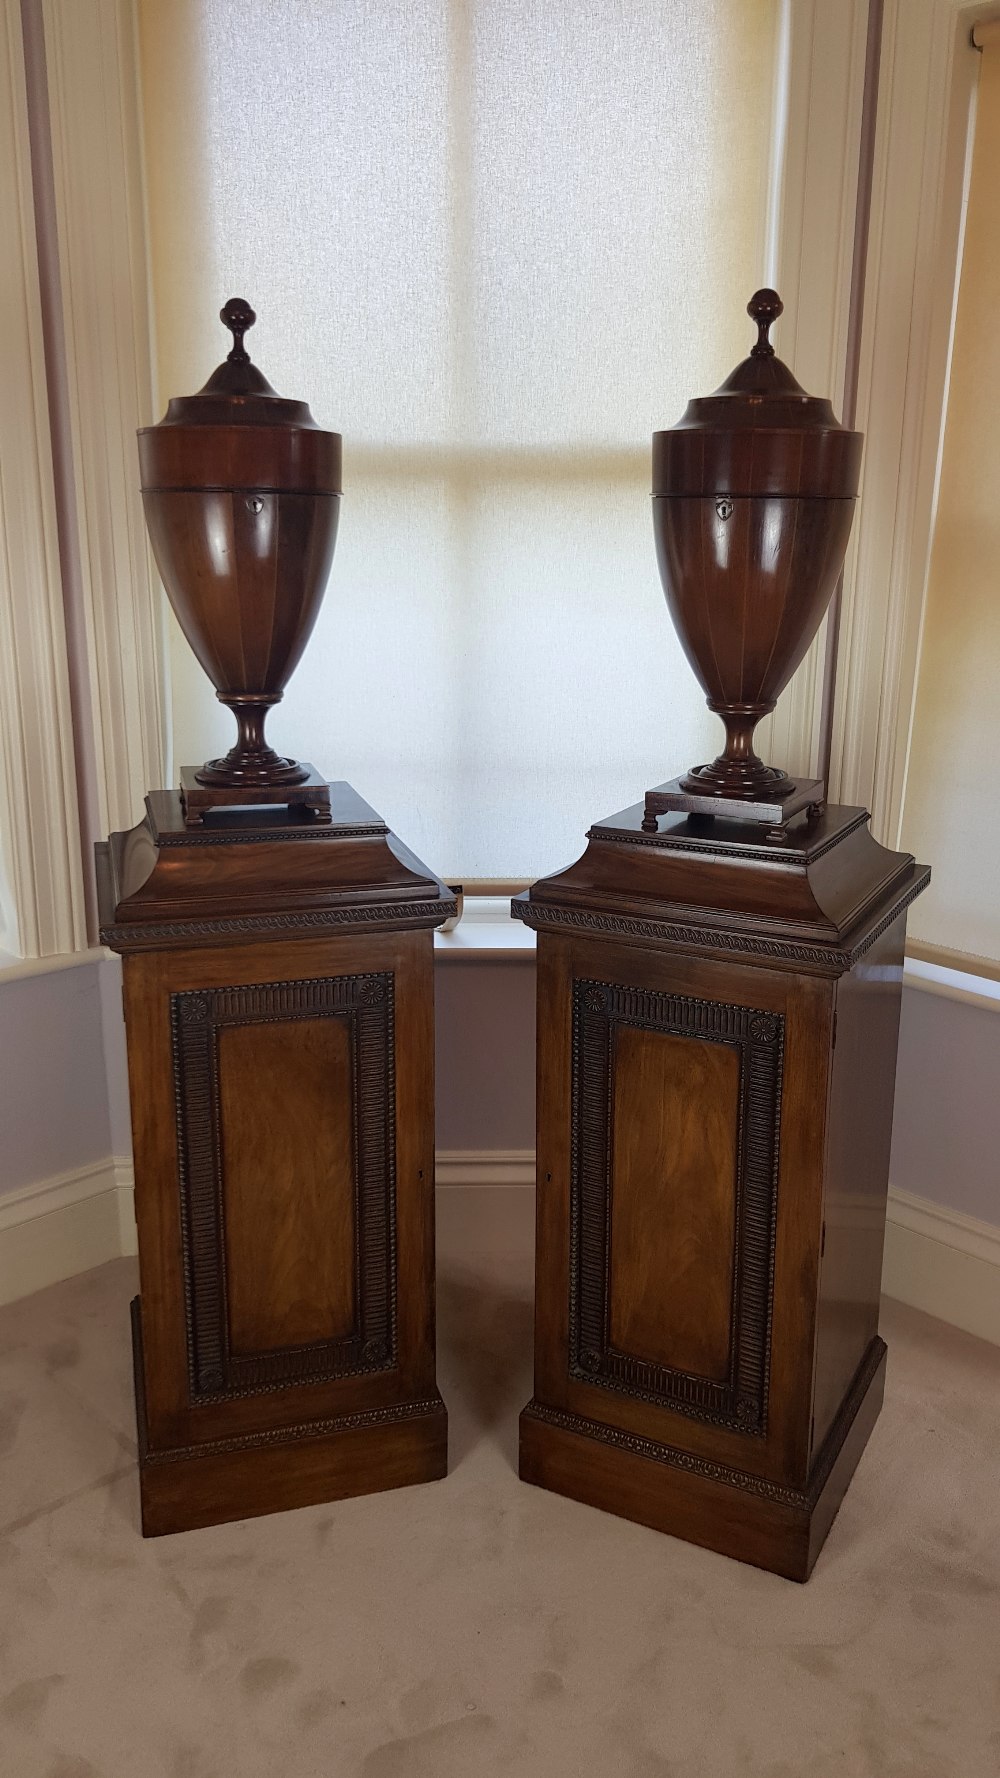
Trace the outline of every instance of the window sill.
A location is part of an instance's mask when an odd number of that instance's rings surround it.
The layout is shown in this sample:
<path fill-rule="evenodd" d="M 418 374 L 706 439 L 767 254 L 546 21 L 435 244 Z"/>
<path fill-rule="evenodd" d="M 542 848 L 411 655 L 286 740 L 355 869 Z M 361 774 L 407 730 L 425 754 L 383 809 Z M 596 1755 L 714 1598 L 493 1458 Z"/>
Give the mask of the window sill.
<path fill-rule="evenodd" d="M 0 987 L 24 979 L 103 961 L 110 955 L 103 947 L 93 947 L 88 949 L 36 958 L 18 958 L 0 949 Z"/>
<path fill-rule="evenodd" d="M 987 977 L 907 956 L 904 963 L 903 980 L 905 986 L 942 997 L 987 1011 L 1000 1013 L 1000 983 Z"/>
<path fill-rule="evenodd" d="M 435 962 L 482 961 L 531 961 L 535 952 L 535 933 L 521 922 L 511 918 L 509 897 L 478 896 L 465 898 L 461 920 L 451 931 L 434 933 Z"/>

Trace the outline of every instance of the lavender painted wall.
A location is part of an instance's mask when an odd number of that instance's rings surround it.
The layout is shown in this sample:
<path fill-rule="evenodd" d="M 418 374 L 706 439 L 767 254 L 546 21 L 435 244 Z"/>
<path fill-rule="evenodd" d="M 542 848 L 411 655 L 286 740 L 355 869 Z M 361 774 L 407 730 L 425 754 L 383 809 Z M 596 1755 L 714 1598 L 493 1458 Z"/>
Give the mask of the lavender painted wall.
<path fill-rule="evenodd" d="M 894 1186 L 994 1225 L 1000 1225 L 1000 1009 L 991 1011 L 923 990 L 904 987 L 897 1071 L 895 1111 L 890 1177 Z"/>
<path fill-rule="evenodd" d="M 535 1143 L 535 971 L 533 953 L 523 960 L 467 961 L 446 960 L 435 970 L 436 1026 L 436 1141 L 439 1150 L 533 1150 Z"/>
<path fill-rule="evenodd" d="M 1000 1014 L 907 986 L 903 992 L 890 1178 L 896 1188 L 1000 1227 Z M 438 1143 L 441 1148 L 524 1149 L 534 1145 L 534 967 L 530 962 L 450 966 L 437 970 L 438 1066 Z"/>
<path fill-rule="evenodd" d="M 112 1154 L 117 1158 L 130 1156 L 132 1147 L 127 1071 L 127 1059 L 122 999 L 122 963 L 120 957 L 114 956 L 103 962 L 100 972 L 100 1006 L 103 1044 L 106 1068 L 109 1123 Z"/>
<path fill-rule="evenodd" d="M 437 1146 L 442 1149 L 524 1150 L 534 1147 L 534 1024 L 535 974 L 533 956 L 523 960 L 442 962 L 435 971 Z M 121 1002 L 121 961 L 115 957 L 100 965 L 96 1007 L 107 1079 L 107 1116 L 112 1154 L 120 1158 L 131 1153 L 126 1057 Z M 0 989 L 0 1024 L 4 1016 Z"/>
<path fill-rule="evenodd" d="M 13 1190 L 107 1159 L 112 1150 L 99 981 L 102 964 L 98 961 L 4 982 L 0 979 L 0 1192 Z"/>
<path fill-rule="evenodd" d="M 131 1150 L 118 959 L 0 983 L 0 1193 Z M 894 1186 L 1000 1227 L 1000 1014 L 908 987 L 903 997 L 891 1175 Z M 444 961 L 436 970 L 437 1066 L 437 1139 L 440 1150 L 526 1150 L 534 1146 L 534 960 Z"/>

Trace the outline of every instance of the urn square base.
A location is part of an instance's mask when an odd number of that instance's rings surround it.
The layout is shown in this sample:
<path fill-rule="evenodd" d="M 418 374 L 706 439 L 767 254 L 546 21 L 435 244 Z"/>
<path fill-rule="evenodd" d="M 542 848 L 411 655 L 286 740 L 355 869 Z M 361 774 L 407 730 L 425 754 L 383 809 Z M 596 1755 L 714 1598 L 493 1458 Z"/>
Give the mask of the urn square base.
<path fill-rule="evenodd" d="M 794 780 L 784 785 L 785 795 L 769 799 L 764 796 L 753 802 L 704 794 L 685 788 L 682 778 L 676 778 L 649 790 L 645 793 L 643 831 L 656 831 L 658 816 L 677 812 L 709 818 L 744 823 L 759 823 L 779 831 L 782 842 L 789 837 L 783 830 L 797 816 L 807 810 L 813 819 L 825 809 L 825 784 L 820 780 Z"/>
<path fill-rule="evenodd" d="M 304 817 L 320 824 L 330 824 L 333 819 L 329 784 L 310 763 L 301 762 L 302 781 L 292 785 L 219 786 L 202 784 L 198 777 L 198 769 L 186 766 L 180 770 L 181 799 L 186 827 L 201 827 L 207 812 L 218 808 L 285 807 L 301 811 Z"/>

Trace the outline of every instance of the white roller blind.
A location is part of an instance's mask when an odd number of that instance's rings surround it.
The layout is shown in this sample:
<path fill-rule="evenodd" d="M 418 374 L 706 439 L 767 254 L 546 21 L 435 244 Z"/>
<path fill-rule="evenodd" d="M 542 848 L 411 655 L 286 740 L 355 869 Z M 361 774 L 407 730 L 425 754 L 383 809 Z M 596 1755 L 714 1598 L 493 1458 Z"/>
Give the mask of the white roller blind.
<path fill-rule="evenodd" d="M 588 822 L 639 798 L 647 786 L 717 751 L 722 737 L 681 654 L 658 587 L 649 508 L 651 430 L 675 422 L 690 395 L 714 388 L 752 341 L 744 303 L 762 279 L 777 0 L 259 0 L 139 0 L 160 399 L 197 388 L 226 351 L 217 311 L 230 294 L 248 297 L 261 319 L 246 343 L 279 392 L 309 400 L 318 422 L 344 433 L 344 495 L 337 552 L 324 607 L 305 658 L 269 723 L 271 743 L 352 782 L 430 864 L 452 876 L 534 876 L 576 856 Z M 231 742 L 235 728 L 177 632 L 172 647 L 174 762 L 192 764 Z"/>

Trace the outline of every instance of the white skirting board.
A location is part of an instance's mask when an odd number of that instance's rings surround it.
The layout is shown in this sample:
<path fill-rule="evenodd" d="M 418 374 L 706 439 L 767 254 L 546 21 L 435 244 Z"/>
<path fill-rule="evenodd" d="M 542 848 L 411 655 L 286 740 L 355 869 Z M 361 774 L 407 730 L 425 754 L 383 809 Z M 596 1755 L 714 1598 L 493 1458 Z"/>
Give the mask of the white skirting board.
<path fill-rule="evenodd" d="M 11 1302 L 109 1260 L 137 1252 L 132 1201 L 132 1161 L 107 1158 L 0 1196 L 0 1304 Z"/>
<path fill-rule="evenodd" d="M 439 1188 L 468 1185 L 535 1187 L 535 1153 L 533 1149 L 517 1150 L 438 1150 L 436 1156 L 436 1183 Z"/>
<path fill-rule="evenodd" d="M 890 1185 L 882 1284 L 883 1293 L 1000 1346 L 1000 1229 Z"/>
<path fill-rule="evenodd" d="M 7 1303 L 109 1260 L 136 1252 L 131 1160 L 112 1157 L 0 1197 L 0 1303 Z M 1000 1346 L 1000 1229 L 890 1187 L 882 1290 L 888 1295 Z M 436 1171 L 438 1187 L 531 1187 L 534 1183 L 534 1151 L 438 1151 Z"/>

